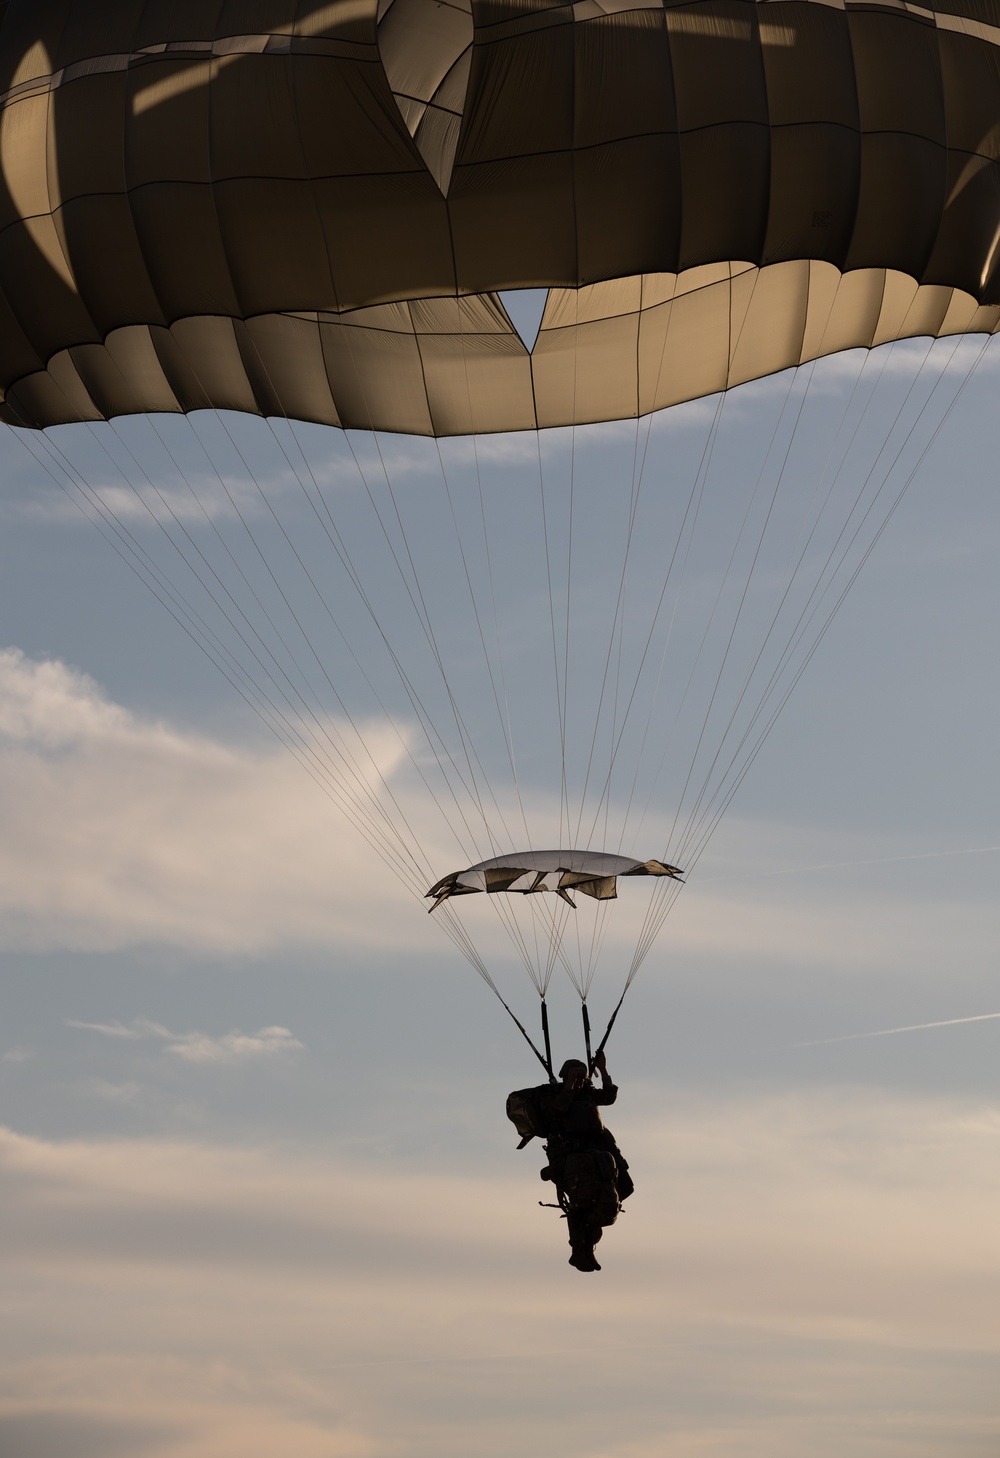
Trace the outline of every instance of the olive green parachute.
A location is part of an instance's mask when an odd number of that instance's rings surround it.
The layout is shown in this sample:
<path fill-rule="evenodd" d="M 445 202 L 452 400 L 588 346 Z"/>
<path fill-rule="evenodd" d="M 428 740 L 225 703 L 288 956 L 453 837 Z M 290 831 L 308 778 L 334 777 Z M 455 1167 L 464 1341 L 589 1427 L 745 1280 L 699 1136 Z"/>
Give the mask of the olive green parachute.
<path fill-rule="evenodd" d="M 9 0 L 0 31 L 0 419 L 29 426 L 213 406 L 368 429 L 436 435 L 521 429 L 635 416 L 843 349 L 913 336 L 996 330 L 1000 319 L 1000 10 L 994 0 L 926 4 L 848 0 L 576 0 L 177 0 Z M 497 293 L 532 286 L 551 290 L 536 343 L 528 351 Z"/>

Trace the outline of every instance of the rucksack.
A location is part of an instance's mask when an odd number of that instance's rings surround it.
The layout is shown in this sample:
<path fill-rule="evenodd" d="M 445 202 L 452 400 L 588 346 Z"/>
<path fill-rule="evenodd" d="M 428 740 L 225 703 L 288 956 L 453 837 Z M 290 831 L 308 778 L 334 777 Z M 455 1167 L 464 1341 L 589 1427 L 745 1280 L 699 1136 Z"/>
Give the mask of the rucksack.
<path fill-rule="evenodd" d="M 534 1137 L 546 1137 L 550 1131 L 547 1107 L 549 1100 L 551 1086 L 547 1084 L 511 1092 L 506 1100 L 506 1113 L 521 1137 L 517 1148 L 522 1148 Z"/>

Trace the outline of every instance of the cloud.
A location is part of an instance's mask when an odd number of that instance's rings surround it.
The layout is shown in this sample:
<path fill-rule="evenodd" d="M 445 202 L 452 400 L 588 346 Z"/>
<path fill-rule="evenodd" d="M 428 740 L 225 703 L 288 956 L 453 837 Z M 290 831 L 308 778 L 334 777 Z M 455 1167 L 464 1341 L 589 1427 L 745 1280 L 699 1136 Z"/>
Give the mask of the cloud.
<path fill-rule="evenodd" d="M 34 1050 L 28 1047 L 20 1046 L 16 1046 L 6 1049 L 0 1056 L 0 1062 L 11 1064 L 22 1064 L 34 1058 Z"/>
<path fill-rule="evenodd" d="M 0 654 L 0 794 L 5 808 L 0 833 L 0 904 L 7 947 L 103 949 L 158 941 L 217 952 L 255 952 L 286 941 L 310 944 L 356 942 L 390 944 L 398 934 L 378 908 L 401 893 L 394 878 L 285 750 L 235 748 L 134 714 L 109 700 L 92 680 L 57 661 L 35 662 L 11 648 Z M 366 750 L 387 777 L 404 754 L 397 732 L 382 724 L 365 730 Z M 358 783 L 348 792 L 365 801 L 368 789 Z"/>
<path fill-rule="evenodd" d="M 244 1034 L 238 1030 L 215 1038 L 199 1033 L 191 1033 L 172 1038 L 168 1051 L 189 1062 L 227 1062 L 262 1056 L 270 1056 L 304 1048 L 303 1044 L 288 1029 L 278 1026 L 261 1028 L 256 1034 Z"/>
<path fill-rule="evenodd" d="M 426 919 L 422 897 L 416 904 L 394 872 L 282 748 L 237 747 L 140 716 L 109 699 L 91 679 L 56 661 L 32 661 L 13 648 L 0 653 L 0 913 L 4 946 L 26 949 L 110 950 L 154 942 L 225 955 L 260 955 L 283 945 L 412 952 L 415 938 L 432 953 L 440 937 L 442 912 Z M 996 938 L 988 906 L 966 876 L 950 891 L 942 880 L 933 899 L 914 900 L 908 880 L 897 888 L 849 869 L 819 869 L 811 879 L 803 868 L 877 859 L 883 847 L 867 835 L 859 858 L 857 836 L 727 817 L 724 835 L 682 893 L 669 921 L 674 953 L 683 956 L 760 956 L 827 966 L 834 946 L 838 966 L 920 965 L 953 939 L 987 957 Z M 405 822 L 407 844 L 430 868 L 467 864 L 446 837 L 427 798 L 409 785 L 398 733 L 382 722 L 365 725 L 366 743 L 388 781 Z M 498 912 L 519 918 L 529 947 L 535 946 L 536 914 L 544 946 L 552 904 L 466 897 L 457 916 L 491 966 L 515 968 L 519 963 Z M 567 924 L 571 956 L 603 924 L 606 955 L 631 957 L 650 899 L 650 888 L 628 884 L 609 912 L 582 899 Z M 235 1045 L 195 1036 L 182 1054 L 190 1060 L 240 1056 Z M 536 792 L 531 805 L 532 823 L 554 823 L 559 807 Z M 885 856 L 919 854 L 926 848 L 897 839 L 886 843 Z M 111 1038 L 140 1037 L 141 1023 L 104 1029 Z M 225 1036 L 256 1039 L 269 1048 L 281 1041 L 266 1030 Z M 834 881 L 851 886 L 851 911 L 833 894 Z M 418 896 L 434 877 L 414 881 Z"/>
<path fill-rule="evenodd" d="M 66 1020 L 66 1026 L 97 1033 L 115 1039 L 137 1040 L 156 1039 L 165 1042 L 167 1052 L 186 1061 L 204 1063 L 227 1063 L 303 1049 L 304 1045 L 286 1028 L 277 1025 L 261 1028 L 256 1034 L 245 1034 L 239 1030 L 215 1037 L 200 1032 L 176 1033 L 140 1015 L 128 1027 L 117 1021 L 111 1024 L 91 1023 L 75 1020 Z"/>
<path fill-rule="evenodd" d="M 117 520 L 132 525 L 161 524 L 169 526 L 175 523 L 195 524 L 219 519 L 264 516 L 267 508 L 255 486 L 245 480 L 206 476 L 188 483 L 172 481 L 155 484 L 140 482 L 135 485 L 100 485 L 93 493 L 102 506 Z M 289 481 L 269 482 L 269 491 L 276 492 L 288 488 Z"/>
<path fill-rule="evenodd" d="M 182 474 L 167 458 L 147 423 L 148 449 L 138 446 L 136 460 L 124 456 L 117 438 L 121 422 L 84 432 L 79 426 L 32 438 L 30 444 L 16 435 L 33 457 L 33 466 L 15 454 L 16 477 L 3 495 L 4 513 L 19 520 L 76 525 L 97 514 L 110 516 L 132 531 L 160 524 L 172 528 L 243 519 L 251 522 L 268 515 L 268 505 L 247 471 L 206 469 L 203 464 Z M 267 496 L 275 499 L 300 489 L 297 476 L 279 457 L 265 479 Z M 198 439 L 187 419 L 174 427 L 184 432 L 189 449 Z"/>
<path fill-rule="evenodd" d="M 65 1020 L 66 1026 L 99 1033 L 107 1037 L 130 1040 L 142 1039 L 154 1036 L 171 1037 L 167 1030 L 142 1018 L 136 1018 L 129 1027 L 117 1021 L 109 1024 L 87 1022 L 69 1019 Z"/>
<path fill-rule="evenodd" d="M 0 1384 L 0 1415 L 28 1430 L 40 1414 L 101 1424 L 170 1429 L 155 1458 L 265 1458 L 266 1453 L 497 1458 L 541 1441 L 554 1458 L 738 1453 L 741 1458 L 837 1458 L 847 1449 L 863 1458 L 938 1458 L 943 1450 L 986 1456 L 995 1437 L 995 1231 L 1000 1212 L 1000 1107 L 990 1102 L 893 1098 L 855 1089 L 661 1102 L 653 1090 L 624 1089 L 614 1126 L 638 1176 L 639 1191 L 602 1246 L 604 1273 L 586 1281 L 566 1266 L 565 1234 L 555 1211 L 541 1210 L 532 1149 L 488 1170 L 394 1162 L 330 1147 L 242 1147 L 149 1140 L 58 1142 L 0 1132 L 6 1234 L 0 1257 L 3 1329 L 18 1335 L 16 1354 Z"/>
<path fill-rule="evenodd" d="M 26 742 L 42 750 L 65 749 L 88 741 L 123 746 L 135 733 L 135 725 L 126 711 L 106 700 L 92 680 L 56 661 L 33 662 L 17 649 L 0 651 L 0 740 L 8 741 L 8 748 Z"/>

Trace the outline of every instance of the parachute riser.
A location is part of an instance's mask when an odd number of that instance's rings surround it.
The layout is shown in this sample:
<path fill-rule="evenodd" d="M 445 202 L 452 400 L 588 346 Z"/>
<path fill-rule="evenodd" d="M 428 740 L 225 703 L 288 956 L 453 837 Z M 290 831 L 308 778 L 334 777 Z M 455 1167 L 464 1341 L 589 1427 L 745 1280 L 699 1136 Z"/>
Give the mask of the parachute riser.
<path fill-rule="evenodd" d="M 589 1052 L 589 1017 L 584 1003 L 584 1013 L 585 1033 L 588 1043 L 588 1061 L 591 1074 L 597 1058 L 603 1051 L 607 1043 L 621 1007 L 624 1000 L 625 993 L 624 990 L 619 1000 L 613 1011 L 601 1040 L 591 1059 Z"/>
<path fill-rule="evenodd" d="M 555 1082 L 551 1064 L 551 1054 L 548 1044 L 547 1013 L 543 1018 L 543 1032 L 545 1037 L 547 1057 L 540 1052 L 524 1026 L 510 1007 L 494 987 L 496 996 L 545 1070 L 551 1082 Z"/>
<path fill-rule="evenodd" d="M 550 1082 L 555 1084 L 556 1080 L 553 1069 L 548 1013 L 546 1001 L 543 996 L 541 1003 L 541 1020 L 545 1053 L 544 1061 Z"/>
<path fill-rule="evenodd" d="M 594 1068 L 594 1056 L 591 1050 L 591 1028 L 587 1004 L 585 1000 L 581 1004 L 588 1074 L 588 1078 L 592 1076 Z"/>

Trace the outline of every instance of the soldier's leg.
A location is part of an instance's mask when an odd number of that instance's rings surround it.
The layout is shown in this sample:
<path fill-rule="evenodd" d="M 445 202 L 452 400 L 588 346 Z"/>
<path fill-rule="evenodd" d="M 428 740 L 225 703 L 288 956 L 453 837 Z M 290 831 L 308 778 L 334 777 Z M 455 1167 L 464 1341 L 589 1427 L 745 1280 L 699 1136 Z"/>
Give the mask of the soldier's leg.
<path fill-rule="evenodd" d="M 597 1271 L 601 1269 L 594 1255 L 594 1247 L 602 1233 L 600 1225 L 595 1225 L 589 1212 L 570 1210 L 567 1214 L 568 1231 L 571 1248 L 570 1264 L 582 1271 Z"/>

